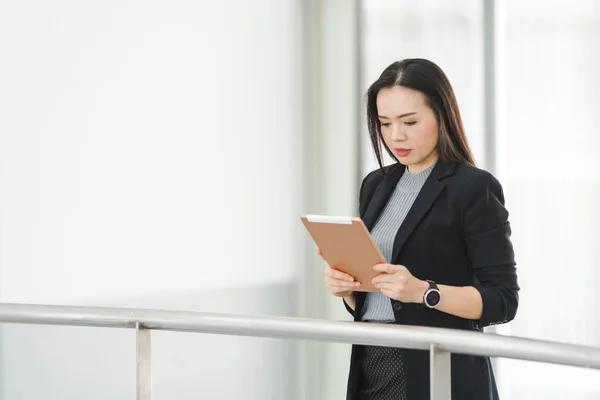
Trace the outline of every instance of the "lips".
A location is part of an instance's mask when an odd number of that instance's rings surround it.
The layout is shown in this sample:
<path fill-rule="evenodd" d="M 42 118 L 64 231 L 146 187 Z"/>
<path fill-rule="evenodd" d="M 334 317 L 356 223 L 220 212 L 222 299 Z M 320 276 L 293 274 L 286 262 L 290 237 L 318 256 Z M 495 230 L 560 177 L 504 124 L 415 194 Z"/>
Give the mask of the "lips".
<path fill-rule="evenodd" d="M 404 157 L 408 156 L 411 152 L 413 150 L 409 149 L 398 148 L 393 151 L 400 157 Z"/>

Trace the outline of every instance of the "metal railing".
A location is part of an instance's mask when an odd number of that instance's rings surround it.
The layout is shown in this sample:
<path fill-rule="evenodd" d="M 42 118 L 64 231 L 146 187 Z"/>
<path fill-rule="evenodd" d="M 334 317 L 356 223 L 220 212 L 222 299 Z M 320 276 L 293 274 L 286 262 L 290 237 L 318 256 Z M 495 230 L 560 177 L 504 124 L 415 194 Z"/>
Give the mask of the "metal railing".
<path fill-rule="evenodd" d="M 450 400 L 450 353 L 508 358 L 581 367 L 600 369 L 600 348 L 569 344 L 439 328 L 332 321 L 284 317 L 248 316 L 190 312 L 138 309 L 11 304 L 0 304 L 0 323 L 59 325 L 135 329 L 137 333 L 137 400 L 151 400 L 151 330 L 190 332 L 287 339 L 308 340 L 369 345 L 377 345 L 430 351 L 431 400 Z"/>

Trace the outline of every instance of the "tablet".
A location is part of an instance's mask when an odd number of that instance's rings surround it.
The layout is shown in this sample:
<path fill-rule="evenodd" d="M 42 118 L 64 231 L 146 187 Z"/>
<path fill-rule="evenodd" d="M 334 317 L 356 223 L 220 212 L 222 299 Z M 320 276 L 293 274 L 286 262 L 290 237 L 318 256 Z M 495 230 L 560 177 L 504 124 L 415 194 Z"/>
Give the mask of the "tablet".
<path fill-rule="evenodd" d="M 375 292 L 380 291 L 372 285 L 372 280 L 378 273 L 372 269 L 377 264 L 387 262 L 361 219 L 353 217 L 342 217 L 318 215 L 302 215 L 300 218 L 317 246 L 321 251 L 323 257 L 330 266 L 354 277 L 362 285 L 354 291 L 369 292 Z"/>

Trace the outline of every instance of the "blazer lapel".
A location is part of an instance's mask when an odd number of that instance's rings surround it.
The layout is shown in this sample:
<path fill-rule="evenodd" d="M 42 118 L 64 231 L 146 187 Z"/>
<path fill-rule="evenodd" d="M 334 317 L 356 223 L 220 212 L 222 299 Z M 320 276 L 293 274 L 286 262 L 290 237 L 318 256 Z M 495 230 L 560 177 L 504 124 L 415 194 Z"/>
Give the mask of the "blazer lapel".
<path fill-rule="evenodd" d="M 430 209 L 439 195 L 440 195 L 445 187 L 445 183 L 440 180 L 453 173 L 457 165 L 456 163 L 444 164 L 438 162 L 432 171 L 416 198 L 414 203 L 408 213 L 397 233 L 394 243 L 392 259 L 387 262 L 394 263 L 398 258 L 401 253 L 404 246 L 411 234 Z"/>
<path fill-rule="evenodd" d="M 391 196 L 405 170 L 405 166 L 399 163 L 398 163 L 392 167 L 379 186 L 378 186 L 369 203 L 362 219 L 368 230 L 371 231 L 384 208 Z"/>

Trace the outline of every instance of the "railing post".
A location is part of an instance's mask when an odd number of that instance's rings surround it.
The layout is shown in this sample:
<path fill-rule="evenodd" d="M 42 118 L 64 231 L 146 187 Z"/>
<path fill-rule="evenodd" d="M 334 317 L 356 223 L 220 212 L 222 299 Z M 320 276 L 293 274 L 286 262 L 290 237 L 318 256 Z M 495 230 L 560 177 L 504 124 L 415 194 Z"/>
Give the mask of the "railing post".
<path fill-rule="evenodd" d="M 136 350 L 137 378 L 137 400 L 151 400 L 151 331 L 140 326 L 140 324 L 136 322 L 136 344 L 137 352 Z"/>
<path fill-rule="evenodd" d="M 430 344 L 430 400 L 451 400 L 451 356 L 449 352 L 443 350 L 438 346 L 434 344 Z"/>

